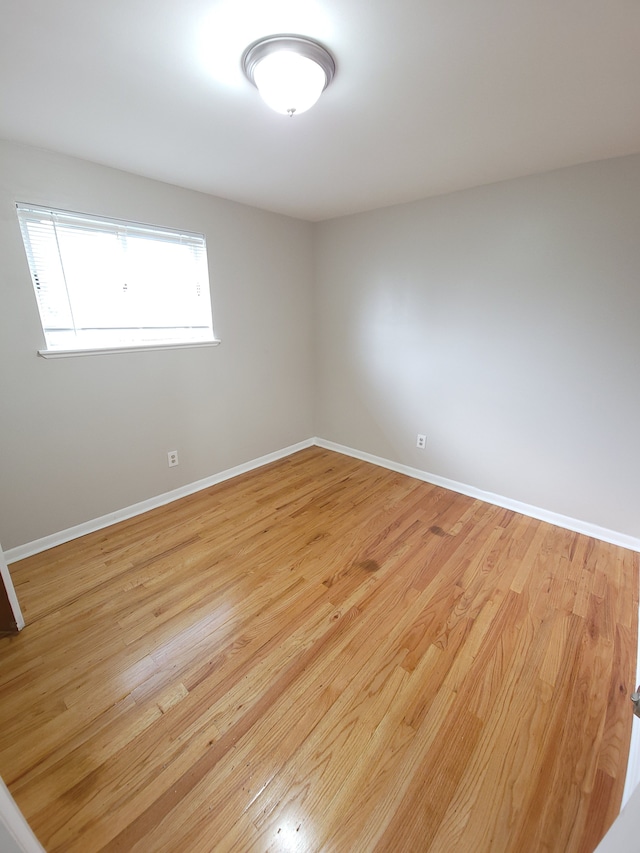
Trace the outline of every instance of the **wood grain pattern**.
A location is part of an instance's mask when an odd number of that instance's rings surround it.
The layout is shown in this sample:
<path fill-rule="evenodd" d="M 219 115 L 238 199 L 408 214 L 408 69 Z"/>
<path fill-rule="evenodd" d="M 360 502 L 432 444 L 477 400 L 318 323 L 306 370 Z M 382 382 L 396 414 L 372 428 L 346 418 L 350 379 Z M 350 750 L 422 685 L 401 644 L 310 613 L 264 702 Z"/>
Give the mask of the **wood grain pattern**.
<path fill-rule="evenodd" d="M 17 637 L 0 639 L 0 772 L 47 851 L 381 851 L 548 851 L 590 853 L 619 810 L 629 744 L 637 641 L 638 555 L 334 453 L 313 447 L 272 465 L 16 564 L 11 569 L 28 627 Z"/>

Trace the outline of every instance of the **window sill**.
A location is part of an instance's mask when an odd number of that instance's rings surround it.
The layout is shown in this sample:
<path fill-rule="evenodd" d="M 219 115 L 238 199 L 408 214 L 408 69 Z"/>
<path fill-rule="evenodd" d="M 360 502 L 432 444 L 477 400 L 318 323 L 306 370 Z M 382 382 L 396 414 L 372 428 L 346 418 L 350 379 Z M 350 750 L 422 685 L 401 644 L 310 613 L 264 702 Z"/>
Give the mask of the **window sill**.
<path fill-rule="evenodd" d="M 85 356 L 146 351 L 173 350 L 178 349 L 196 348 L 217 346 L 222 342 L 219 340 L 212 341 L 185 343 L 131 346 L 108 348 L 77 349 L 71 350 L 51 350 L 43 349 L 37 351 L 37 355 L 46 359 L 57 358 L 63 358 L 79 356 Z"/>

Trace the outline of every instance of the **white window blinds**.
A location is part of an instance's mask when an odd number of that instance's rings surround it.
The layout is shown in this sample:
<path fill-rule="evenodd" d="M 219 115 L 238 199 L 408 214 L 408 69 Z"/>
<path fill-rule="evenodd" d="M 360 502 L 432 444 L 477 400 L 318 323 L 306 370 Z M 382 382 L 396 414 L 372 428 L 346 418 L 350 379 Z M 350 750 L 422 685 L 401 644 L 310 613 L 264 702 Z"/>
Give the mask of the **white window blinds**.
<path fill-rule="evenodd" d="M 17 211 L 48 350 L 117 349 L 121 348 L 210 342 L 214 341 L 205 239 L 203 235 L 18 203 Z"/>

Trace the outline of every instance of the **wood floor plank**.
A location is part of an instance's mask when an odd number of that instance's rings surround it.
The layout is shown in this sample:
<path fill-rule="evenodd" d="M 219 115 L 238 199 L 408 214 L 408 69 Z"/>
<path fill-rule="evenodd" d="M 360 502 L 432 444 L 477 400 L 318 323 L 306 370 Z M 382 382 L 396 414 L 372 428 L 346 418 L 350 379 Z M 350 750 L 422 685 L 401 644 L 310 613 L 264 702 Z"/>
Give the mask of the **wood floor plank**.
<path fill-rule="evenodd" d="M 0 639 L 0 772 L 49 853 L 109 851 L 299 851 L 443 853 L 465 846 L 477 853 L 544 851 L 591 853 L 619 809 L 630 737 L 637 639 L 639 555 L 329 451 L 312 448 L 14 565 L 11 570 L 28 626 L 20 635 Z"/>

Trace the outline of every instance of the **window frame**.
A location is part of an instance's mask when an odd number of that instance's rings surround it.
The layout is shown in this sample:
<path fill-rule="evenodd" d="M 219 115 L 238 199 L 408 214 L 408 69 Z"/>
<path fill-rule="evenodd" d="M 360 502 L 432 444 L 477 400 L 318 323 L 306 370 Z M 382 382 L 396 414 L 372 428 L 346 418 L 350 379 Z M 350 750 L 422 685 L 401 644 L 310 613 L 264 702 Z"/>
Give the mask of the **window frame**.
<path fill-rule="evenodd" d="M 208 347 L 220 345 L 220 341 L 215 335 L 205 234 L 94 214 L 87 214 L 34 203 L 16 202 L 16 212 L 46 347 L 37 350 L 37 355 L 47 359 L 95 355 Z M 79 326 L 80 333 L 90 330 L 114 335 L 113 343 L 102 346 L 100 340 L 93 346 L 85 333 L 85 346 L 64 347 L 64 339 L 59 346 L 50 345 L 56 332 L 55 326 L 45 316 L 47 311 L 54 310 L 66 300 L 70 316 L 74 316 L 74 303 L 67 287 L 65 266 L 56 231 L 56 225 L 70 230 L 75 228 L 80 235 L 94 231 L 102 235 L 116 235 L 120 243 L 123 237 L 127 248 L 108 252 L 114 261 L 126 257 L 129 245 L 126 241 L 133 239 L 148 252 L 150 242 L 156 240 L 166 246 L 186 246 L 194 252 L 194 261 L 203 274 L 190 279 L 190 285 L 197 283 L 197 302 L 200 296 L 200 281 L 206 285 L 206 302 L 197 311 L 208 317 L 208 324 L 160 325 L 133 324 L 129 325 Z M 51 275 L 60 274 L 65 283 L 64 298 L 54 296 L 47 304 L 40 290 L 40 280 L 46 280 L 42 266 L 38 266 L 32 236 L 28 230 L 30 217 L 33 223 L 38 218 L 50 223 L 54 231 L 58 255 L 51 265 L 40 261 Z M 202 340 L 185 337 L 172 340 L 157 338 L 144 341 L 130 333 L 130 340 L 114 340 L 126 330 L 146 329 L 148 334 L 150 328 L 170 330 L 205 329 Z M 57 332 L 68 332 L 69 341 L 79 334 L 74 321 L 73 328 L 64 327 Z M 179 292 L 174 279 L 169 286 L 167 299 Z M 107 302 L 108 307 L 122 303 L 122 298 L 116 295 L 114 303 Z M 127 319 L 115 308 L 115 313 L 121 321 Z M 125 291 L 130 280 L 128 273 L 123 283 Z M 149 302 L 142 299 L 143 313 Z M 184 269 L 184 261 L 180 260 L 179 273 Z M 194 297 L 186 296 L 187 302 Z M 60 267 L 53 271 L 56 264 Z M 144 283 L 149 287 L 147 278 Z"/>

